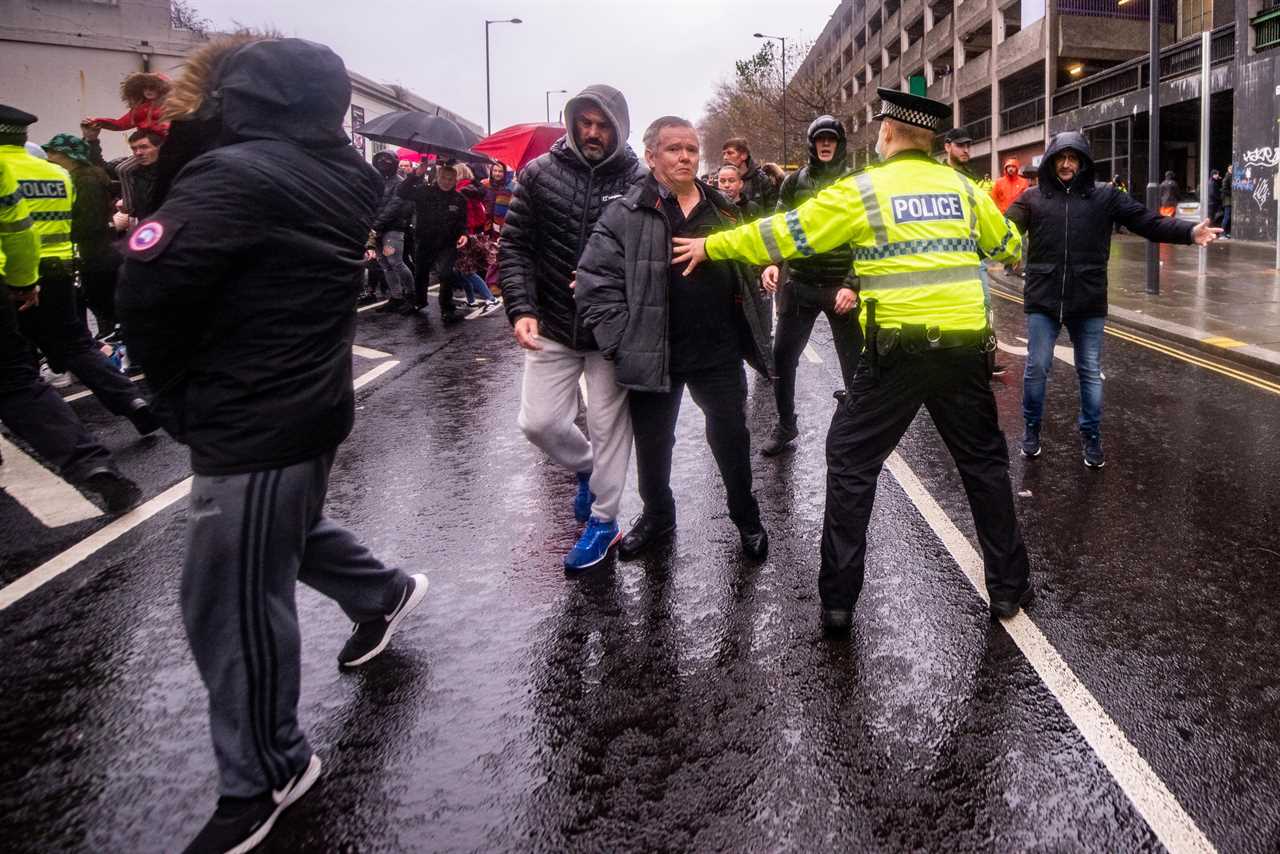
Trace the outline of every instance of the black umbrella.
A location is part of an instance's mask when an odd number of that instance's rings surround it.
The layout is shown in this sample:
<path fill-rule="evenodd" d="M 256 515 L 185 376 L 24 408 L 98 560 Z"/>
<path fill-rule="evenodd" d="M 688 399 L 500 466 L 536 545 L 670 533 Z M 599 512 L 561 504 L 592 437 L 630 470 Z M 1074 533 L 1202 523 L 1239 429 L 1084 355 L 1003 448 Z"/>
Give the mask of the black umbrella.
<path fill-rule="evenodd" d="M 410 149 L 425 154 L 434 154 L 440 157 L 476 160 L 479 156 L 468 151 L 468 143 L 463 131 L 456 123 L 444 117 L 416 111 L 399 111 L 378 116 L 352 131 L 369 139 Z"/>

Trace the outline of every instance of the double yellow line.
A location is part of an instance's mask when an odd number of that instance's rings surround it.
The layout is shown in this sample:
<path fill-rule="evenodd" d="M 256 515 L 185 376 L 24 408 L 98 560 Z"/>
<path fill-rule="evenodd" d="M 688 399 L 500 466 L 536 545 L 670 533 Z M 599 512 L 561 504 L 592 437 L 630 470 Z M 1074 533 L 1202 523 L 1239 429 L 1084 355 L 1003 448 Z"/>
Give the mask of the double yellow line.
<path fill-rule="evenodd" d="M 1105 330 L 1107 334 L 1136 345 L 1149 349 L 1255 387 L 1280 396 L 1280 383 L 1180 350 L 1158 341 L 1138 335 L 1129 331 L 1108 325 Z M 1023 299 L 992 288 L 992 294 L 1013 303 L 1022 304 Z"/>

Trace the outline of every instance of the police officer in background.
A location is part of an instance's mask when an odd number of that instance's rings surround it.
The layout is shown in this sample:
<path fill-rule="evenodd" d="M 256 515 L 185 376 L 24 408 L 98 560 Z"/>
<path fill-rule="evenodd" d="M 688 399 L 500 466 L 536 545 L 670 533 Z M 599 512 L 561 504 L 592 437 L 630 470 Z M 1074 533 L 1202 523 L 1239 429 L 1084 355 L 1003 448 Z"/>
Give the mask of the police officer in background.
<path fill-rule="evenodd" d="M 70 175 L 59 166 L 30 155 L 25 148 L 28 126 L 38 120 L 36 116 L 8 106 L 0 106 L 0 160 L 10 168 L 28 205 L 40 243 L 40 304 L 19 314 L 21 333 L 42 351 L 54 373 L 70 370 L 111 412 L 128 418 L 143 436 L 156 431 L 161 426 L 135 385 L 106 358 L 94 341 L 76 305 L 74 272 L 75 254 L 71 238 L 72 206 L 75 197 Z"/>
<path fill-rule="evenodd" d="M 854 308 L 857 301 L 858 282 L 853 272 L 853 251 L 844 244 L 824 253 L 788 261 L 781 285 L 779 264 L 772 264 L 763 271 L 762 282 L 768 292 L 777 294 L 779 320 L 773 345 L 776 380 L 774 388 L 778 422 L 760 453 L 772 457 L 785 451 L 799 435 L 795 404 L 795 388 L 799 359 L 808 342 L 819 313 L 827 315 L 842 376 L 842 388 L 847 389 L 852 380 L 862 342 Z M 778 212 L 790 211 L 851 172 L 846 161 L 846 135 L 842 123 L 831 115 L 820 115 L 808 128 L 809 161 L 805 166 L 785 178 L 779 191 Z"/>
<path fill-rule="evenodd" d="M 861 292 L 865 347 L 846 403 L 838 407 L 827 438 L 828 479 L 819 582 L 823 626 L 830 633 L 848 633 L 863 580 L 867 530 L 880 469 L 923 404 L 960 469 L 979 537 L 992 617 L 1013 617 L 1033 596 L 1028 559 L 1016 516 L 1008 474 L 1007 448 L 988 381 L 988 349 L 993 345 L 978 268 L 981 255 L 1015 263 L 1021 255 L 1021 238 L 974 182 L 929 157 L 935 136 L 952 112 L 946 104 L 892 90 L 878 89 L 882 104 L 877 152 L 883 162 L 835 183 L 798 209 L 707 238 L 674 240 L 674 262 L 688 261 L 690 270 L 706 259 L 761 263 L 813 255 L 852 243 Z"/>

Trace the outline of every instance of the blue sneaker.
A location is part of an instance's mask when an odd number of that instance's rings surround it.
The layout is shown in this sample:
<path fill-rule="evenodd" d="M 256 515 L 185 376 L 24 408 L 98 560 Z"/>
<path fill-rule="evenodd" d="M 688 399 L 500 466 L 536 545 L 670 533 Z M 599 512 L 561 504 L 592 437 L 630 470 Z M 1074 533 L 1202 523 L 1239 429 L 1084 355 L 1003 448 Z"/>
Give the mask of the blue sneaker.
<path fill-rule="evenodd" d="M 596 496 L 590 490 L 589 484 L 591 473 L 578 473 L 578 490 L 574 500 L 574 513 L 576 521 L 580 523 L 586 523 L 591 517 L 591 508 Z"/>
<path fill-rule="evenodd" d="M 604 560 L 613 546 L 622 539 L 622 534 L 616 520 L 601 520 L 591 517 L 584 531 L 577 543 L 564 559 L 564 566 L 567 571 L 580 571 L 595 565 Z"/>

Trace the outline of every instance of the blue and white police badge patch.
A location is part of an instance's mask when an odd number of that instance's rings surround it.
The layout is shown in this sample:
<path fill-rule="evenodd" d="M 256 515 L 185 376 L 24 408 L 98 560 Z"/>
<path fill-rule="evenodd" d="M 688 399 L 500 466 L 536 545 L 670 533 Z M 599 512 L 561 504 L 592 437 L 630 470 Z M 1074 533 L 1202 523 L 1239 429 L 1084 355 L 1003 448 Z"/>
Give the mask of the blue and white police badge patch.
<path fill-rule="evenodd" d="M 896 223 L 946 220 L 963 220 L 965 216 L 959 193 L 942 193 L 895 196 L 891 197 L 891 208 Z"/>
<path fill-rule="evenodd" d="M 164 222 L 152 219 L 144 222 L 137 227 L 130 236 L 127 243 L 130 257 L 143 261 L 149 261 L 161 254 L 181 227 L 182 223 L 173 221 Z"/>

